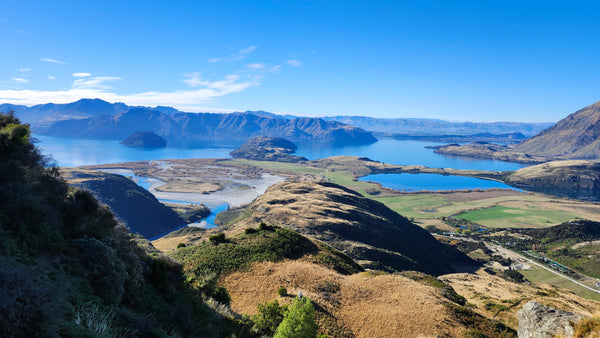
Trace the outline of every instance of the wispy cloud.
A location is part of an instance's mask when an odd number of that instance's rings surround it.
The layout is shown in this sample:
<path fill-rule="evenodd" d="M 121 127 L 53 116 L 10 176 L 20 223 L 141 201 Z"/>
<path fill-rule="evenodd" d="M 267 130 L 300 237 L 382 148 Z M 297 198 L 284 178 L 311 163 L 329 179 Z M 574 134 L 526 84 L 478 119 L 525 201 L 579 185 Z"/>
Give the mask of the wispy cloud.
<path fill-rule="evenodd" d="M 16 82 L 22 84 L 30 83 L 30 80 L 22 78 L 11 78 Z"/>
<path fill-rule="evenodd" d="M 247 67 L 249 69 L 255 70 L 262 69 L 266 68 L 265 64 L 261 63 L 251 63 L 253 64 L 248 64 Z"/>
<path fill-rule="evenodd" d="M 87 72 L 84 78 L 77 79 L 73 83 L 73 87 L 80 89 L 94 89 L 105 90 L 112 89 L 112 87 L 108 85 L 104 84 L 104 82 L 114 81 L 123 79 L 119 77 L 97 76 L 99 77 L 88 77 Z M 78 73 L 75 73 L 74 76 Z"/>
<path fill-rule="evenodd" d="M 19 71 L 22 72 L 28 72 L 32 69 L 28 68 L 20 68 Z"/>
<path fill-rule="evenodd" d="M 61 64 L 66 65 L 68 63 L 54 59 L 48 58 L 41 58 L 40 61 L 52 63 Z"/>
<path fill-rule="evenodd" d="M 53 76 L 48 76 L 47 78 L 51 80 L 57 79 Z"/>
<path fill-rule="evenodd" d="M 255 50 L 258 48 L 255 46 L 249 46 L 249 47 L 241 49 L 235 53 L 227 57 L 223 58 L 212 58 L 208 60 L 208 61 L 212 63 L 219 62 L 231 62 L 241 60 L 245 58 Z"/>
<path fill-rule="evenodd" d="M 87 77 L 91 76 L 91 73 L 83 72 L 75 72 L 77 73 L 73 73 L 72 76 L 75 77 L 79 78 L 83 77 Z"/>
<path fill-rule="evenodd" d="M 292 66 L 297 67 L 301 66 L 303 63 L 301 61 L 294 59 L 290 60 L 289 59 L 286 63 Z"/>

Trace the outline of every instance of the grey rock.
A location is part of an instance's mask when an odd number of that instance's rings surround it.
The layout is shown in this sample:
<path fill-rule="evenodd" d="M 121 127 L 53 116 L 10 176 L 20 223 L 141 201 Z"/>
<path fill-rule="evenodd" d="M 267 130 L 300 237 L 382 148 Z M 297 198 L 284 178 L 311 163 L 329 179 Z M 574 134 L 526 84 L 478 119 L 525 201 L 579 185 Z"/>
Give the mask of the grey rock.
<path fill-rule="evenodd" d="M 518 313 L 518 318 L 519 322 L 518 335 L 519 338 L 539 338 L 554 337 L 558 336 L 563 337 L 574 337 L 574 332 L 573 325 L 579 321 L 585 318 L 584 316 L 546 306 L 540 304 L 534 301 L 529 301 Z"/>

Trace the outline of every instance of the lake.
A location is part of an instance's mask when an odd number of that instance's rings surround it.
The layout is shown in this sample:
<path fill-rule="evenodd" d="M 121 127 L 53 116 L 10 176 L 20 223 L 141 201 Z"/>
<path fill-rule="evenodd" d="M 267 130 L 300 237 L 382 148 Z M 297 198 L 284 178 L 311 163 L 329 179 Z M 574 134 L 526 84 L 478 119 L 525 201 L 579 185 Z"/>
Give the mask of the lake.
<path fill-rule="evenodd" d="M 120 140 L 101 140 L 62 138 L 39 135 L 32 135 L 41 142 L 35 144 L 40 147 L 43 153 L 51 155 L 58 165 L 67 167 L 135 161 L 169 159 L 210 158 L 230 158 L 229 154 L 234 148 L 230 146 L 215 144 L 201 148 L 179 148 L 143 149 L 127 147 L 119 144 Z M 507 171 L 521 169 L 524 165 L 516 163 L 440 155 L 434 153 L 432 149 L 426 149 L 425 146 L 437 145 L 441 143 L 407 140 L 383 139 L 377 142 L 369 145 L 360 146 L 336 147 L 320 144 L 299 144 L 296 154 L 307 158 L 311 160 L 339 155 L 345 155 L 367 157 L 374 160 L 392 164 L 405 165 L 421 165 L 434 168 L 445 168 Z"/>
<path fill-rule="evenodd" d="M 493 188 L 510 189 L 516 189 L 500 182 L 470 177 L 454 176 L 449 176 L 423 173 L 419 174 L 414 174 L 402 173 L 400 174 L 378 174 L 368 175 L 359 179 L 362 181 L 370 181 L 377 182 L 386 187 L 401 191 L 420 191 L 427 190 L 431 191 L 452 190 L 477 189 L 489 189 Z"/>

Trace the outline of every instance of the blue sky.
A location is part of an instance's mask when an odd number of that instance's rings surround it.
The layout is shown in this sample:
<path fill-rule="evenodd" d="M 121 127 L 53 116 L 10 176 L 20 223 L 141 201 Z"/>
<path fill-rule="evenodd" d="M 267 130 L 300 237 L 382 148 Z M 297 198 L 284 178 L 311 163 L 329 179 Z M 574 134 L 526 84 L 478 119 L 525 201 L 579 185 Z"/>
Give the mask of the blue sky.
<path fill-rule="evenodd" d="M 0 39 L 3 51 L 0 55 L 0 102 L 27 104 L 70 102 L 85 97 L 149 106 L 168 105 L 187 111 L 261 110 L 309 116 L 336 115 L 435 118 L 457 121 L 557 121 L 576 110 L 600 100 L 600 5 L 597 1 L 482 1 L 172 1 L 22 1 L 4 0 L 0 8 Z"/>

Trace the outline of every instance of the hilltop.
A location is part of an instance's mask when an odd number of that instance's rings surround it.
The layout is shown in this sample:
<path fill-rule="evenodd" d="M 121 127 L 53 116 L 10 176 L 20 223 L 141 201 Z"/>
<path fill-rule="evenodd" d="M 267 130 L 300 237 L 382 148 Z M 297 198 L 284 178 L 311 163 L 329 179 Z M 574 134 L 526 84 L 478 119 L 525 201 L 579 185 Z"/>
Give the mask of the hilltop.
<path fill-rule="evenodd" d="M 514 150 L 532 155 L 570 159 L 596 159 L 600 158 L 600 101 L 583 108 L 570 115 L 558 122 L 550 128 L 546 129 L 535 136 L 515 146 Z"/>
<path fill-rule="evenodd" d="M 230 224 L 221 226 L 226 232 L 237 233 L 252 224 L 263 222 L 288 228 L 307 236 L 324 242 L 345 253 L 365 267 L 392 271 L 417 270 L 432 274 L 439 274 L 454 271 L 457 266 L 476 264 L 455 249 L 440 243 L 426 231 L 377 201 L 366 198 L 354 191 L 335 184 L 324 182 L 282 182 L 271 187 L 245 209 L 223 214 L 220 219 L 231 218 Z"/>

